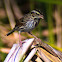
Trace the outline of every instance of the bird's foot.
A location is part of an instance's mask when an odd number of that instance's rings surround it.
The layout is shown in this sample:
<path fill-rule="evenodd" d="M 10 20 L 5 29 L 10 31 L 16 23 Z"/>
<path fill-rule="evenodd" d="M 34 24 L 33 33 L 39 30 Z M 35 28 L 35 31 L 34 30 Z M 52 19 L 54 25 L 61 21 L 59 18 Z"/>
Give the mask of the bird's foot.
<path fill-rule="evenodd" d="M 24 42 L 20 41 L 19 44 L 21 48 L 22 46 L 22 44 L 26 42 Z"/>

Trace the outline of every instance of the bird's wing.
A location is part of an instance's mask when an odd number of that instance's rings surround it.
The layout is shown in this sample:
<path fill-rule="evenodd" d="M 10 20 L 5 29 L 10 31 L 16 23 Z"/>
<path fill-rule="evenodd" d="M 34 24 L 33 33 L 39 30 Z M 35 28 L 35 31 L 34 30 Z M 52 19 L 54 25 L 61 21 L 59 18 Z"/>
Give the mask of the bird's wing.
<path fill-rule="evenodd" d="M 20 18 L 20 19 L 16 21 L 16 25 L 14 26 L 23 26 L 25 24 L 24 19 L 24 17 Z"/>
<path fill-rule="evenodd" d="M 16 26 L 20 26 L 20 27 L 25 25 L 27 22 L 32 20 L 33 18 L 32 19 L 31 14 L 26 14 L 25 16 L 21 18 L 16 22 Z"/>

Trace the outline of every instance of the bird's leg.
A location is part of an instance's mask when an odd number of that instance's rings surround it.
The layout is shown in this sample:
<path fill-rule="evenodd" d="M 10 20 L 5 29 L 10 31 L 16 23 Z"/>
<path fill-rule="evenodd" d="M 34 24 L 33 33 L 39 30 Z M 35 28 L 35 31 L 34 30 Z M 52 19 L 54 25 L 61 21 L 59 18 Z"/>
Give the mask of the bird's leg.
<path fill-rule="evenodd" d="M 38 44 L 38 46 L 41 42 L 42 41 L 30 32 L 27 33 L 31 34 L 35 39 L 37 45 Z M 38 41 L 39 41 L 40 42 L 38 42 Z"/>
<path fill-rule="evenodd" d="M 21 37 L 20 34 L 20 30 L 19 33 L 19 43 L 21 47 L 22 45 Z"/>
<path fill-rule="evenodd" d="M 21 41 L 20 31 L 19 32 L 19 43 L 20 47 L 21 47 L 23 43 L 26 43 Z"/>
<path fill-rule="evenodd" d="M 35 38 L 37 39 L 37 37 L 30 32 L 27 32 L 30 34 Z"/>

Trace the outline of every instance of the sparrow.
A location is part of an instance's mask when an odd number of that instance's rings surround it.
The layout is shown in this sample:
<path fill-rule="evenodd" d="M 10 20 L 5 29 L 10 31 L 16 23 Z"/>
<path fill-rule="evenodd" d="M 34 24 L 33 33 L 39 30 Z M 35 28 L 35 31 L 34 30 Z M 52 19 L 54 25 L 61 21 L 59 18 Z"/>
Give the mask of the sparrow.
<path fill-rule="evenodd" d="M 20 19 L 17 21 L 15 26 L 10 32 L 6 34 L 8 36 L 15 31 L 19 31 L 19 36 L 20 38 L 20 33 L 23 32 L 28 32 L 30 35 L 30 33 L 39 23 L 40 19 L 44 19 L 42 14 L 41 14 L 39 10 L 32 10 L 31 12 L 25 15 Z M 21 43 L 22 45 L 22 42 Z"/>

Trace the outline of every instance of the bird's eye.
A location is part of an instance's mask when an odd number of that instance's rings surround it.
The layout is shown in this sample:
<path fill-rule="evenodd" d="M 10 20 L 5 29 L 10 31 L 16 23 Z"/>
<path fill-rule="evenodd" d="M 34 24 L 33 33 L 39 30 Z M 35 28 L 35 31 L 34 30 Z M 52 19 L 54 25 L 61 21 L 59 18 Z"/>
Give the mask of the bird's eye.
<path fill-rule="evenodd" d="M 33 17 L 35 16 L 33 15 L 32 15 Z"/>

